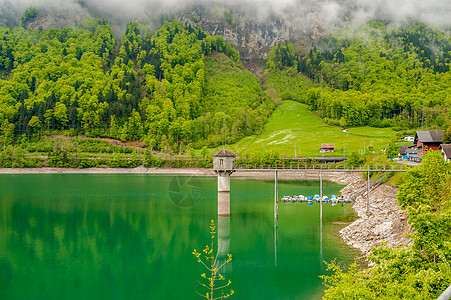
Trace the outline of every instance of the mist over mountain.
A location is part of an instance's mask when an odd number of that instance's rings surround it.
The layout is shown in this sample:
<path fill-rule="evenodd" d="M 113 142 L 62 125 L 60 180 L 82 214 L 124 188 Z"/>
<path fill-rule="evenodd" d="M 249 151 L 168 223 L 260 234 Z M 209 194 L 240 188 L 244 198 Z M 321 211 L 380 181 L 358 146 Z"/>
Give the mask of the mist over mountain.
<path fill-rule="evenodd" d="M 222 35 L 241 51 L 243 59 L 254 57 L 265 58 L 270 48 L 285 40 L 297 40 L 309 44 L 330 30 L 352 24 L 361 25 L 374 18 L 397 26 L 407 21 L 416 20 L 447 29 L 451 28 L 451 1 L 445 0 L 286 0 L 279 1 L 261 0 L 212 0 L 168 0 L 164 1 L 156 0 L 31 0 L 0 0 L 0 25 L 14 26 L 20 23 L 21 16 L 26 8 L 34 7 L 39 10 L 38 16 L 24 25 L 29 28 L 38 29 L 59 28 L 74 25 L 82 21 L 85 16 L 107 19 L 118 37 L 122 35 L 127 24 L 132 20 L 150 25 L 151 30 L 155 31 L 165 19 L 175 19 L 196 26 L 202 26 L 206 32 L 215 35 Z"/>

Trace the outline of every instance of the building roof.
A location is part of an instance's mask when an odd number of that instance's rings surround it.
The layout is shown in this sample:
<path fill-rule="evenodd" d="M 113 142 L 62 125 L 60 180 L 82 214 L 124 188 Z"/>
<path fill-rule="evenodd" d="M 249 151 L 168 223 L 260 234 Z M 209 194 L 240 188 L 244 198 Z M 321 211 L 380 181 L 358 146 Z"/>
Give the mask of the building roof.
<path fill-rule="evenodd" d="M 410 154 L 415 153 L 417 152 L 416 148 L 412 146 L 408 146 L 404 145 L 405 146 L 399 146 L 399 154 L 402 155 L 406 155 Z"/>
<path fill-rule="evenodd" d="M 409 154 L 413 154 L 417 153 L 417 148 L 412 146 L 410 148 L 409 146 L 406 150 L 406 153 Z"/>
<path fill-rule="evenodd" d="M 444 151 L 444 155 L 445 153 L 447 158 L 451 158 L 451 144 L 441 144 L 440 147 L 440 151 L 441 149 L 443 153 Z"/>
<path fill-rule="evenodd" d="M 438 130 L 440 131 L 417 131 L 415 135 L 414 145 L 415 144 L 416 146 L 418 142 L 425 143 L 441 143 L 442 141 L 443 130 Z"/>
<path fill-rule="evenodd" d="M 236 155 L 229 151 L 223 148 L 224 149 L 222 149 L 216 153 L 211 156 L 215 157 L 235 157 Z"/>
<path fill-rule="evenodd" d="M 335 146 L 335 144 L 321 144 L 321 148 L 326 148 L 326 149 L 330 148 L 334 148 Z"/>
<path fill-rule="evenodd" d="M 399 146 L 399 154 L 402 155 L 406 155 L 407 153 L 407 151 L 406 151 L 408 147 L 409 146 Z"/>

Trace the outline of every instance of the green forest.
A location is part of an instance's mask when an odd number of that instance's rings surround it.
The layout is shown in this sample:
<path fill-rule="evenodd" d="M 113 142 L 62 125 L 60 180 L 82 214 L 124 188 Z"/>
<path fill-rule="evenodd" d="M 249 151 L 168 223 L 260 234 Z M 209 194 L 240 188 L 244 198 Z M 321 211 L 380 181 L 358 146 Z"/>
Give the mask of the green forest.
<path fill-rule="evenodd" d="M 208 36 L 200 28 L 195 29 L 175 21 L 165 23 L 152 35 L 148 29 L 133 22 L 129 24 L 119 44 L 108 23 L 101 20 L 89 19 L 77 28 L 51 29 L 47 31 L 26 30 L 22 27 L 0 29 L 0 123 L 3 142 L 7 144 L 20 137 L 32 140 L 46 134 L 84 135 L 88 137 L 105 137 L 125 141 L 141 140 L 152 149 L 170 150 L 175 149 L 184 151 L 188 145 L 195 148 L 219 146 L 226 134 L 228 141 L 235 141 L 245 136 L 258 132 L 274 107 L 273 101 L 261 93 L 259 80 L 244 69 L 240 61 L 238 52 L 220 36 Z"/>
<path fill-rule="evenodd" d="M 280 99 L 295 99 L 309 105 L 310 109 L 322 118 L 326 123 L 344 128 L 369 125 L 375 127 L 396 127 L 404 129 L 421 128 L 443 129 L 448 126 L 451 118 L 451 74 L 449 70 L 451 62 L 451 51 L 450 36 L 420 23 L 410 23 L 398 28 L 392 28 L 374 20 L 367 25 L 356 29 L 343 29 L 323 37 L 309 49 L 296 49 L 293 44 L 286 42 L 275 47 L 269 52 L 266 72 L 271 78 L 278 77 L 269 87 L 277 91 Z"/>
<path fill-rule="evenodd" d="M 87 18 L 77 26 L 60 29 L 38 30 L 26 29 L 22 26 L 12 28 L 0 27 L 0 141 L 7 155 L 6 146 L 11 145 L 21 153 L 48 153 L 50 148 L 59 153 L 57 144 L 72 150 L 78 147 L 76 140 L 63 143 L 53 141 L 56 136 L 104 139 L 114 146 L 135 141 L 134 146 L 162 154 L 206 157 L 206 149 L 236 143 L 246 137 L 260 134 L 275 108 L 285 100 L 293 100 L 304 104 L 328 125 L 343 128 L 363 126 L 392 128 L 396 131 L 413 133 L 417 128 L 446 129 L 451 125 L 451 74 L 449 70 L 451 55 L 450 36 L 420 23 L 410 23 L 400 27 L 393 27 L 374 21 L 357 28 L 344 28 L 324 36 L 308 47 L 286 41 L 276 46 L 268 53 L 264 74 L 259 78 L 245 68 L 237 51 L 221 36 L 211 36 L 201 29 L 175 21 L 165 21 L 158 30 L 152 31 L 149 26 L 130 22 L 120 40 L 113 32 L 107 20 Z M 94 152 L 107 153 L 103 146 Z M 135 150 L 140 156 L 144 150 Z"/>

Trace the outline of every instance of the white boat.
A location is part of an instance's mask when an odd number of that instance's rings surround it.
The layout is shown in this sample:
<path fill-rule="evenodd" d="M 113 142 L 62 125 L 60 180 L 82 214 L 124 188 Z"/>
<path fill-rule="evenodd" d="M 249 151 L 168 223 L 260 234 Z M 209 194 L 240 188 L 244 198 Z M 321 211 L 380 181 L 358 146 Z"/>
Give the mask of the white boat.
<path fill-rule="evenodd" d="M 331 202 L 332 206 L 334 206 L 339 203 L 338 198 L 336 195 L 331 195 Z"/>
<path fill-rule="evenodd" d="M 316 194 L 313 196 L 314 203 L 315 202 L 319 202 L 321 198 L 320 195 Z"/>

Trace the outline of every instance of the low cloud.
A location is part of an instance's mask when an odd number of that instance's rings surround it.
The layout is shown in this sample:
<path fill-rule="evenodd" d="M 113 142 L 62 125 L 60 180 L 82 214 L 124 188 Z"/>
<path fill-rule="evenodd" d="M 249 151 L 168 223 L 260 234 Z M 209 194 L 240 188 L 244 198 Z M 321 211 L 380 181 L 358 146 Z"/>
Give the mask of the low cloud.
<path fill-rule="evenodd" d="M 8 10 L 8 14 L 15 14 L 18 19 L 26 7 L 33 6 L 41 8 L 57 7 L 65 11 L 78 10 L 87 11 L 96 16 L 126 23 L 132 20 L 138 19 L 157 20 L 162 14 L 167 15 L 176 14 L 193 7 L 200 7 L 206 12 L 229 11 L 254 18 L 263 22 L 269 18 L 282 18 L 289 24 L 300 27 L 306 27 L 315 22 L 319 23 L 326 30 L 332 28 L 354 23 L 361 24 L 375 18 L 382 19 L 396 24 L 415 19 L 434 25 L 451 27 L 451 1 L 447 0 L 282 0 L 276 1 L 268 0 L 168 0 L 43 0 L 0 0 L 0 6 L 3 11 Z"/>

